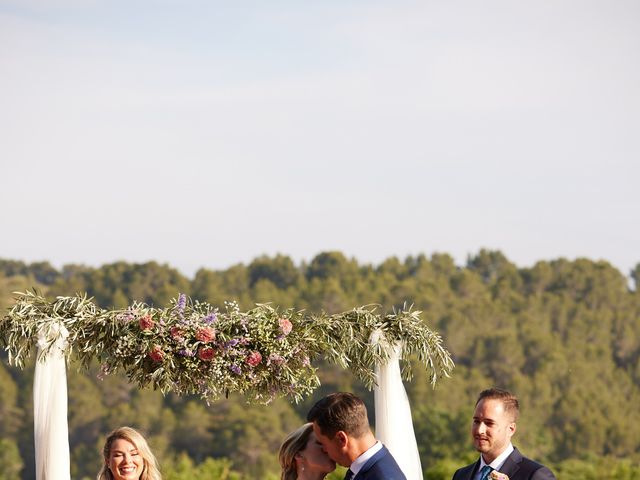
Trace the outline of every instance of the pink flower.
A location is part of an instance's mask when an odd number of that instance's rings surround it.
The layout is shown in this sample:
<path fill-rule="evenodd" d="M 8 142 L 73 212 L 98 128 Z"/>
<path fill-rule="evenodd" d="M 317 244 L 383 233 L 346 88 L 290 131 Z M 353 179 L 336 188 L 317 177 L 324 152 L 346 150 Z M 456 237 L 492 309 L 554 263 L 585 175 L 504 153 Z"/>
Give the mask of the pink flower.
<path fill-rule="evenodd" d="M 279 322 L 279 326 L 281 330 L 284 335 L 288 335 L 292 330 L 293 326 L 290 320 L 285 318 L 281 318 L 277 321 Z"/>
<path fill-rule="evenodd" d="M 509 477 L 505 474 L 498 472 L 495 470 L 494 470 L 490 473 L 489 478 L 492 480 L 509 480 Z"/>
<path fill-rule="evenodd" d="M 139 319 L 139 325 L 141 330 L 148 330 L 152 329 L 155 325 L 155 323 L 150 315 L 145 315 Z"/>
<path fill-rule="evenodd" d="M 255 351 L 251 353 L 246 357 L 245 362 L 252 367 L 255 367 L 262 362 L 262 356 L 259 352 Z"/>
<path fill-rule="evenodd" d="M 196 339 L 204 343 L 209 343 L 216 339 L 216 332 L 214 328 L 207 326 L 199 328 L 196 334 Z"/>
<path fill-rule="evenodd" d="M 214 349 L 211 347 L 201 347 L 198 351 L 198 358 L 199 358 L 204 361 L 210 361 L 214 358 L 216 353 Z"/>
<path fill-rule="evenodd" d="M 150 350 L 148 354 L 151 359 L 155 362 L 162 362 L 162 361 L 164 357 L 164 353 L 162 350 L 161 346 L 157 345 L 154 345 L 152 349 Z"/>
<path fill-rule="evenodd" d="M 173 326 L 170 330 L 171 336 L 174 340 L 178 342 L 182 342 L 184 339 L 184 332 L 181 328 Z"/>
<path fill-rule="evenodd" d="M 100 366 L 100 372 L 97 374 L 97 378 L 102 381 L 106 376 L 110 374 L 109 368 L 107 364 L 103 362 Z"/>
<path fill-rule="evenodd" d="M 275 353 L 271 353 L 268 358 L 268 362 L 269 364 L 273 364 L 279 366 L 283 365 L 285 361 L 283 357 L 280 355 Z"/>

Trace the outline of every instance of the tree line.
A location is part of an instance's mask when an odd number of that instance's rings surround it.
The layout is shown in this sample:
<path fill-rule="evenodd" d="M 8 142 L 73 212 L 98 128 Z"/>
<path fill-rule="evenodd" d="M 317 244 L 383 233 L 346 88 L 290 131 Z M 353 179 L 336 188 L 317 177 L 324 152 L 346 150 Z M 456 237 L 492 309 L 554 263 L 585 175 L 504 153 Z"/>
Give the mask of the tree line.
<path fill-rule="evenodd" d="M 514 443 L 528 456 L 550 465 L 561 479 L 640 479 L 640 314 L 640 264 L 627 276 L 606 262 L 586 259 L 541 261 L 529 268 L 519 268 L 498 251 L 481 250 L 460 267 L 448 254 L 391 257 L 377 265 L 363 264 L 338 252 L 321 252 L 310 261 L 297 264 L 287 255 L 265 256 L 221 270 L 200 269 L 191 280 L 170 266 L 151 262 L 140 264 L 118 262 L 97 267 L 66 265 L 58 270 L 46 262 L 28 263 L 0 258 L 0 308 L 11 307 L 13 292 L 36 287 L 50 298 L 86 292 L 103 308 L 122 308 L 136 300 L 163 307 L 180 293 L 222 307 L 225 300 L 237 300 L 244 311 L 262 302 L 314 312 L 338 313 L 358 305 L 377 304 L 385 312 L 409 303 L 422 312 L 424 321 L 441 334 L 456 363 L 453 375 L 432 389 L 423 371 L 416 365 L 414 380 L 407 385 L 425 477 L 431 480 L 449 479 L 456 468 L 477 457 L 470 444 L 470 418 L 477 393 L 493 384 L 516 392 L 523 406 Z M 267 407 L 250 405 L 234 397 L 207 405 L 199 399 L 136 389 L 118 375 L 100 379 L 98 364 L 86 372 L 69 366 L 69 425 L 73 479 L 94 478 L 101 461 L 99 453 L 105 433 L 125 423 L 145 431 L 168 479 L 277 479 L 277 453 L 282 438 L 300 424 L 314 401 L 330 391 L 349 390 L 364 396 L 373 413 L 373 396 L 346 371 L 323 364 L 321 359 L 317 362 L 322 384 L 314 396 L 297 405 L 280 400 Z M 4 356 L 0 368 L 0 479 L 33 479 L 32 387 L 33 364 L 22 370 L 9 367 Z"/>

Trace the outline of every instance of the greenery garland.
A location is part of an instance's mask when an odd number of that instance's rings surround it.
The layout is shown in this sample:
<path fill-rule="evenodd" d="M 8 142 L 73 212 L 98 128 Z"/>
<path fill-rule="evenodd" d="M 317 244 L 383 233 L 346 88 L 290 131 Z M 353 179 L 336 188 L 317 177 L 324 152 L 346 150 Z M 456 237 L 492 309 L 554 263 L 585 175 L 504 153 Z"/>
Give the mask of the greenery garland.
<path fill-rule="evenodd" d="M 235 391 L 251 401 L 267 403 L 279 396 L 288 396 L 298 402 L 321 384 L 311 361 L 322 355 L 328 360 L 350 370 L 370 389 L 375 385 L 375 366 L 387 362 L 390 352 L 387 346 L 402 342 L 403 379 L 411 380 L 409 357 L 415 354 L 430 374 L 431 383 L 435 384 L 438 378 L 449 375 L 454 365 L 438 334 L 428 328 L 420 318 L 420 312 L 407 309 L 388 315 L 377 315 L 375 306 L 365 306 L 335 315 L 322 314 L 310 316 L 292 309 L 281 310 L 268 304 L 260 304 L 246 312 L 241 312 L 235 302 L 226 302 L 223 312 L 204 302 L 192 301 L 182 294 L 166 308 L 160 310 L 138 302 L 123 310 L 103 310 L 85 295 L 62 297 L 51 303 L 35 291 L 17 294 L 16 303 L 0 321 L 0 342 L 8 353 L 9 363 L 22 368 L 37 342 L 38 332 L 46 333 L 46 341 L 40 344 L 40 361 L 48 354 L 59 334 L 54 325 L 62 323 L 69 333 L 64 354 L 69 358 L 73 354 L 85 368 L 96 358 L 101 364 L 101 374 L 106 375 L 120 371 L 141 388 L 151 386 L 165 393 L 198 394 L 209 402 Z M 373 332 L 380 332 L 381 341 L 370 343 Z"/>

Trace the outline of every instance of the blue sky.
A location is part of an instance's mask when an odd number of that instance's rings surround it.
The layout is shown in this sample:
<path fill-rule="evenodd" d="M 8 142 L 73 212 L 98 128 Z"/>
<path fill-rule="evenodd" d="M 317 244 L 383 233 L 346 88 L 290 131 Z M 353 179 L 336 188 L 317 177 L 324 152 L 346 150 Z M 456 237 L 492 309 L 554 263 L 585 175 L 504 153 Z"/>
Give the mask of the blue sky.
<path fill-rule="evenodd" d="M 168 262 L 190 276 L 200 267 L 222 268 L 266 254 L 284 253 L 299 261 L 334 248 L 363 262 L 377 263 L 392 255 L 448 252 L 461 264 L 481 248 L 499 249 L 521 267 L 557 257 L 606 259 L 625 273 L 640 261 L 640 196 L 637 192 L 640 169 L 640 5 L 631 1 L 450 1 L 232 2 L 200 1 L 0 0 L 0 216 L 4 233 L 0 238 L 0 258 L 98 265 L 116 260 Z"/>

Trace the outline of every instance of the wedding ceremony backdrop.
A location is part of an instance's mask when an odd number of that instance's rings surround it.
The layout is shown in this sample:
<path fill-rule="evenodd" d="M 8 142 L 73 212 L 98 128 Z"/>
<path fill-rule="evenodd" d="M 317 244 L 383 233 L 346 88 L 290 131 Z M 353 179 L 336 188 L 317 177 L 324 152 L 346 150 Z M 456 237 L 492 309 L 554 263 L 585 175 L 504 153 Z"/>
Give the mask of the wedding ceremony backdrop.
<path fill-rule="evenodd" d="M 335 390 L 354 390 L 366 396 L 376 377 L 375 365 L 391 358 L 393 341 L 405 342 L 401 357 L 407 391 L 425 479 L 448 479 L 454 469 L 474 457 L 468 433 L 473 402 L 479 390 L 493 384 L 518 392 L 523 408 L 515 444 L 531 457 L 550 463 L 560 478 L 638 478 L 638 420 L 640 337 L 640 297 L 634 287 L 639 268 L 627 278 L 609 264 L 586 259 L 542 261 L 530 268 L 518 268 L 499 252 L 482 251 L 460 267 L 446 254 L 390 259 L 377 266 L 359 264 L 337 252 L 321 253 L 308 264 L 296 265 L 286 256 L 265 257 L 221 271 L 201 269 L 191 281 L 167 265 L 114 263 L 97 268 L 70 265 L 58 270 L 47 264 L 0 260 L 0 283 L 3 313 L 0 334 L 3 350 L 0 368 L 0 467 L 0 478 L 35 479 L 34 430 L 39 423 L 37 391 L 44 391 L 36 373 L 59 351 L 69 367 L 69 441 L 72 478 L 92 478 L 99 463 L 99 443 L 105 433 L 122 422 L 135 423 L 147 431 L 169 478 L 275 478 L 274 457 L 283 435 L 301 422 L 313 399 Z M 446 374 L 452 375 L 432 388 L 433 381 Z M 220 474 L 198 477 L 205 468 Z M 351 308 L 377 301 L 378 306 Z M 387 345 L 373 332 L 383 332 Z M 41 295 L 27 289 L 35 285 Z"/>
<path fill-rule="evenodd" d="M 70 464 L 66 422 L 67 404 L 65 358 L 75 354 L 87 370 L 93 359 L 100 361 L 103 376 L 120 371 L 141 389 L 150 385 L 164 393 L 173 392 L 180 395 L 197 394 L 209 402 L 236 392 L 251 400 L 267 404 L 280 396 L 289 396 L 298 402 L 321 384 L 311 361 L 319 356 L 350 370 L 369 388 L 376 386 L 376 421 L 378 437 L 389 447 L 407 475 L 414 480 L 423 479 L 409 406 L 401 379 L 411 380 L 410 355 L 415 355 L 430 372 L 432 385 L 441 376 L 449 376 L 453 363 L 439 336 L 420 321 L 419 312 L 404 310 L 393 314 L 377 315 L 373 307 L 362 307 L 337 315 L 307 315 L 290 309 L 281 311 L 269 305 L 259 305 L 247 312 L 241 312 L 237 304 L 230 301 L 223 312 L 208 303 L 189 301 L 182 293 L 170 308 L 158 309 L 137 302 L 126 309 L 109 311 L 98 308 L 86 295 L 58 298 L 51 303 L 34 291 L 18 295 L 14 306 L 0 323 L 0 334 L 11 365 L 23 366 L 25 359 L 37 344 L 38 352 L 34 385 L 34 431 L 37 480 L 70 479 Z M 396 364 L 404 359 L 404 376 Z"/>

